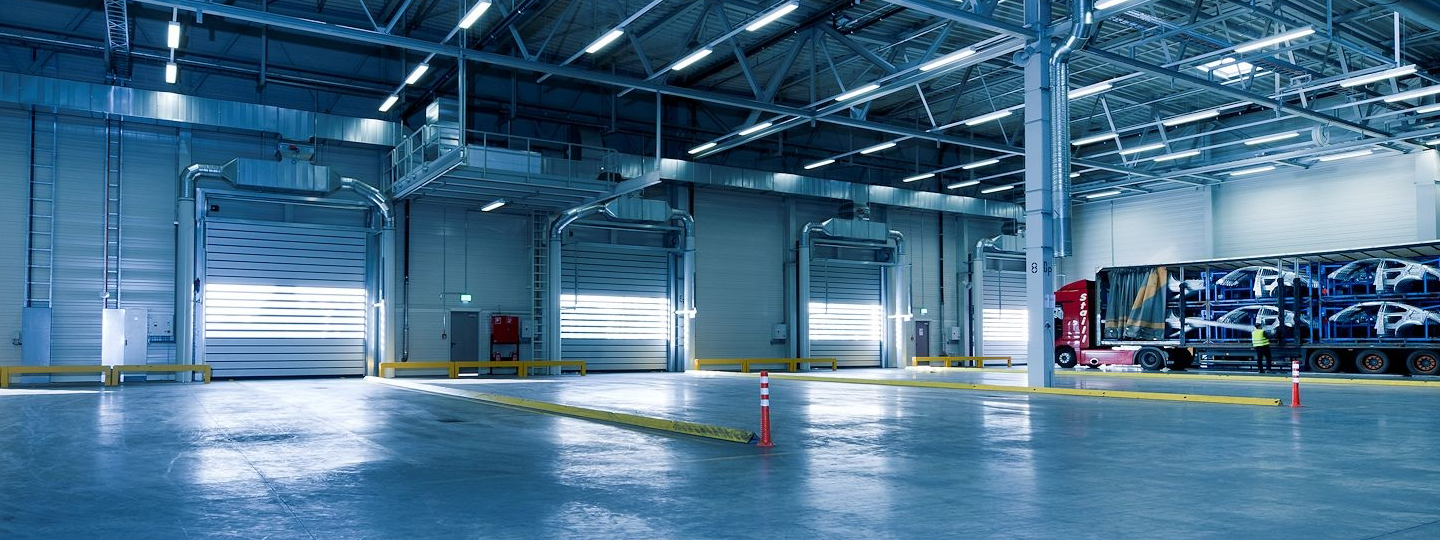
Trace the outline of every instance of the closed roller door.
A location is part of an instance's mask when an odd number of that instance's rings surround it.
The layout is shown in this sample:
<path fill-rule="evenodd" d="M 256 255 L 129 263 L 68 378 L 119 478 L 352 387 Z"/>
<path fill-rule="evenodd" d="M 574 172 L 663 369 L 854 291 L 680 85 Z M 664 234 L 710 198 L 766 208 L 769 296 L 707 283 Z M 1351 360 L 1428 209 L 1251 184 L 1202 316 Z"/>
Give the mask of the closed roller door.
<path fill-rule="evenodd" d="M 881 267 L 872 266 L 816 263 L 811 266 L 807 337 L 810 344 L 810 358 L 836 358 L 841 366 L 854 367 L 877 367 L 881 365 L 883 320 Z"/>
<path fill-rule="evenodd" d="M 988 265 L 983 274 L 982 324 L 983 356 L 1009 356 L 1017 363 L 1025 361 L 1028 336 L 1026 297 L 1026 274 L 1020 271 L 995 270 Z M 1013 262 L 1005 259 L 998 260 L 990 259 L 989 264 Z M 1012 263 L 1023 268 L 1023 259 Z"/>
<path fill-rule="evenodd" d="M 366 300 L 366 235 L 365 231 L 304 228 L 292 225 L 241 223 L 207 220 L 205 229 L 204 356 L 216 377 L 364 375 Z"/>
<path fill-rule="evenodd" d="M 635 250 L 613 245 L 572 244 L 566 247 L 562 255 L 561 348 L 563 358 L 585 360 L 590 370 L 666 370 L 673 317 L 669 296 L 669 254 L 664 252 Z"/>

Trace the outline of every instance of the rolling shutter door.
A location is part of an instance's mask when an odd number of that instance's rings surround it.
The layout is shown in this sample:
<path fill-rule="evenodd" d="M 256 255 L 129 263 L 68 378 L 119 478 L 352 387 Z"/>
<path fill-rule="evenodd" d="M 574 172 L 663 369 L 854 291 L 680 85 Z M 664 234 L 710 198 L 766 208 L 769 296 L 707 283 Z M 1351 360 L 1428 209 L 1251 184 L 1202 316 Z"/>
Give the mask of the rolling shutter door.
<path fill-rule="evenodd" d="M 807 334 L 810 345 L 810 358 L 837 358 L 841 367 L 877 367 L 881 366 L 883 325 L 882 286 L 881 267 L 816 263 L 811 266 Z"/>
<path fill-rule="evenodd" d="M 283 224 L 241 223 L 207 219 L 205 228 L 204 305 L 203 317 L 205 362 L 212 366 L 214 377 L 364 375 L 366 313 L 366 231 L 322 229 Z"/>
<path fill-rule="evenodd" d="M 561 350 L 563 358 L 585 360 L 589 370 L 666 370 L 673 319 L 669 291 L 669 253 L 631 249 L 615 245 L 573 244 L 566 246 L 562 256 L 561 335 Z"/>
<path fill-rule="evenodd" d="M 1025 362 L 1028 336 L 1026 297 L 1026 276 L 1024 272 L 993 269 L 993 265 L 986 265 L 983 276 L 982 323 L 982 356 L 1010 356 L 1016 364 Z M 1023 268 L 1023 259 L 1014 263 Z M 1009 261 L 1005 259 L 998 259 L 1001 264 Z"/>

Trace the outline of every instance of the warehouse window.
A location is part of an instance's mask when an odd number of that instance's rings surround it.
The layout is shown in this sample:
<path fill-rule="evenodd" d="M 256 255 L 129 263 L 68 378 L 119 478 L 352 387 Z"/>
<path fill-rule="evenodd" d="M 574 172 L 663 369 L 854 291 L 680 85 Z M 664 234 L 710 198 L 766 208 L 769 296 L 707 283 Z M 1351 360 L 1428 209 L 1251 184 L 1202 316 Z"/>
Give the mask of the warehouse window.
<path fill-rule="evenodd" d="M 670 314 L 669 299 L 661 297 L 585 295 L 563 294 L 561 298 L 561 337 L 567 339 L 592 339 L 667 340 L 669 336 Z"/>
<path fill-rule="evenodd" d="M 811 341 L 880 341 L 883 328 L 883 318 L 880 304 L 858 304 L 811 302 L 809 306 L 809 323 L 808 336 Z"/>
<path fill-rule="evenodd" d="M 206 284 L 204 294 L 204 328 L 206 338 L 365 338 L 366 301 L 364 288 L 311 287 L 239 284 Z"/>

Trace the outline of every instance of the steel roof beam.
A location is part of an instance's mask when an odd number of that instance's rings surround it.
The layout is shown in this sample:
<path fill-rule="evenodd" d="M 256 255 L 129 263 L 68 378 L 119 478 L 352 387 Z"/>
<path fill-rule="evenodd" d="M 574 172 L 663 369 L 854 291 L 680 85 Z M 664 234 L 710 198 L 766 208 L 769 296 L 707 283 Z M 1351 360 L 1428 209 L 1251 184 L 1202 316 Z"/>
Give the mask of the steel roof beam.
<path fill-rule="evenodd" d="M 1033 29 L 956 8 L 953 2 L 949 3 L 932 0 L 884 0 L 890 3 L 933 16 L 953 20 L 964 24 L 998 33 L 1030 40 L 1037 39 L 1038 32 Z"/>

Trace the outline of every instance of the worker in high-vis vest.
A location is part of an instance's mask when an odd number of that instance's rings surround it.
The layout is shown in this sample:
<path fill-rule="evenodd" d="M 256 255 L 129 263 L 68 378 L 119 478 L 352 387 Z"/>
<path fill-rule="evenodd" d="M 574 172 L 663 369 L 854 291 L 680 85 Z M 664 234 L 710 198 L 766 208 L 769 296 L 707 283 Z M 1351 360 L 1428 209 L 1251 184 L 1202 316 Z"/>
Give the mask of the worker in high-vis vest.
<path fill-rule="evenodd" d="M 1252 346 L 1254 347 L 1258 371 L 1262 373 L 1273 371 L 1272 360 L 1269 338 L 1262 324 L 1256 322 L 1252 331 Z"/>

